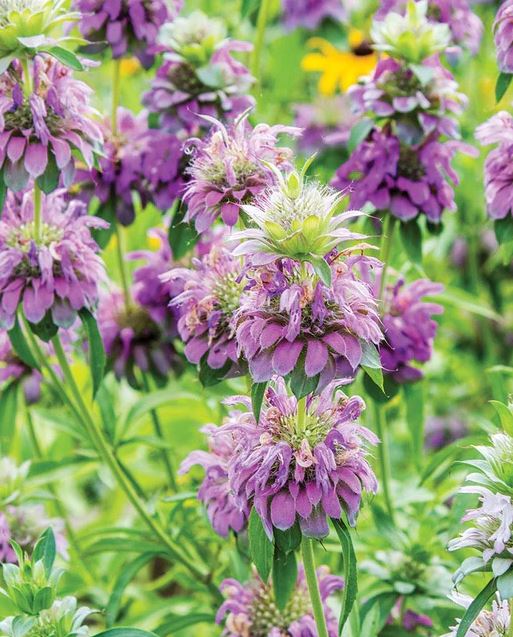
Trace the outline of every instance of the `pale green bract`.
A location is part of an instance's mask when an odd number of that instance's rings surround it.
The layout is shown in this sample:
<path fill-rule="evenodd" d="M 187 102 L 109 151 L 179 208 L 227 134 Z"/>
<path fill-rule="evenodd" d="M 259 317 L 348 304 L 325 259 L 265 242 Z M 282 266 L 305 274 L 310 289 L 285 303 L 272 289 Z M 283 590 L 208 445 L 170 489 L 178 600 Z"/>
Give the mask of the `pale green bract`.
<path fill-rule="evenodd" d="M 430 56 L 446 49 L 451 42 L 451 33 L 448 24 L 430 22 L 427 17 L 428 0 L 421 0 L 417 2 L 409 0 L 405 16 L 395 12 L 391 12 L 381 21 L 374 21 L 371 32 L 374 49 L 384 52 L 394 58 L 402 59 L 410 63 L 418 64 Z"/>
<path fill-rule="evenodd" d="M 30 462 L 25 462 L 19 466 L 9 457 L 0 458 L 0 505 L 4 506 L 9 503 L 14 501 L 20 494 L 20 490 L 28 474 Z"/>

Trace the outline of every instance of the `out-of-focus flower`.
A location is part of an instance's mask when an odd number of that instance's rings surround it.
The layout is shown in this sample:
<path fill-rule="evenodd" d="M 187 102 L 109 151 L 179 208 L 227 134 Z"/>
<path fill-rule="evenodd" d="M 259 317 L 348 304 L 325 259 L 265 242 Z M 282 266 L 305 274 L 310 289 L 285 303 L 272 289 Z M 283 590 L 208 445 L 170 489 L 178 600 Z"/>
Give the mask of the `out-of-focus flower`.
<path fill-rule="evenodd" d="M 309 395 L 306 399 L 305 413 L 299 411 L 297 398 L 288 395 L 284 379 L 278 378 L 267 388 L 258 424 L 252 416 L 250 399 L 242 396 L 229 399 L 229 404 L 239 403 L 247 407 L 248 411 L 221 428 L 238 436 L 238 444 L 229 463 L 229 479 L 239 507 L 254 506 L 269 537 L 273 536 L 273 527 L 285 531 L 298 522 L 304 535 L 311 537 L 325 537 L 328 533 L 327 517 L 339 519 L 344 510 L 351 525 L 355 525 L 363 492 L 375 493 L 377 489 L 376 478 L 367 460 L 367 445 L 380 442 L 373 433 L 356 422 L 365 406 L 363 400 L 357 396 L 349 398 L 339 389 L 340 381 L 331 382 L 319 395 Z"/>
<path fill-rule="evenodd" d="M 361 362 L 364 351 L 376 347 L 383 337 L 378 317 L 376 300 L 368 285 L 357 277 L 357 263 L 367 262 L 368 257 L 356 256 L 333 262 L 330 266 L 332 281 L 329 287 L 317 279 L 311 266 L 286 259 L 251 270 L 248 274 L 249 284 L 235 315 L 236 335 L 239 351 L 248 360 L 250 372 L 255 382 L 262 382 L 270 379 L 273 374 L 285 376 L 292 372 L 312 378 L 319 377 L 318 388 L 322 388 L 334 378 L 352 377 Z"/>
<path fill-rule="evenodd" d="M 277 146 L 277 137 L 281 134 L 299 135 L 300 131 L 294 127 L 258 125 L 254 128 L 248 123 L 246 114 L 227 128 L 217 120 L 210 120 L 212 124 L 212 133 L 204 140 L 197 139 L 189 141 L 194 145 L 188 147 L 195 153 L 187 170 L 189 177 L 184 196 L 184 200 L 188 206 L 186 220 L 194 220 L 198 232 L 203 232 L 220 216 L 225 224 L 232 226 L 237 223 L 241 206 L 252 202 L 274 179 L 273 173 L 263 162 L 267 162 L 281 168 L 289 166 L 292 153 L 290 149 Z"/>
<path fill-rule="evenodd" d="M 426 615 L 418 613 L 410 609 L 404 610 L 403 605 L 405 601 L 404 597 L 399 597 L 390 614 L 387 621 L 388 625 L 398 624 L 408 632 L 415 632 L 420 627 L 433 628 L 433 621 Z"/>
<path fill-rule="evenodd" d="M 108 359 L 108 364 L 113 370 L 117 379 L 125 378 L 132 387 L 139 388 L 141 384 L 135 369 L 152 376 L 160 385 L 166 381 L 170 371 L 180 372 L 184 364 L 173 346 L 172 339 L 174 334 L 174 323 L 156 323 L 147 309 L 134 301 L 126 304 L 124 296 L 118 289 L 100 298 L 98 313 L 98 322 Z M 171 327 L 171 332 L 166 331 Z"/>
<path fill-rule="evenodd" d="M 0 160 L 3 164 L 3 180 L 10 190 L 20 191 L 25 188 L 30 177 L 34 178 L 43 177 L 56 188 L 59 182 L 59 173 L 66 188 L 72 183 L 75 164 L 73 153 L 79 153 L 89 168 L 93 165 L 96 151 L 102 140 L 101 130 L 94 120 L 97 114 L 90 104 L 92 89 L 82 82 L 73 78 L 71 71 L 51 57 L 38 55 L 32 61 L 33 90 L 24 94 L 23 73 L 20 63 L 13 63 L 10 70 L 0 75 L 1 98 L 0 103 Z"/>
<path fill-rule="evenodd" d="M 304 174 L 309 165 L 308 161 L 301 173 L 294 170 L 286 177 L 274 170 L 277 183 L 260 193 L 253 204 L 242 205 L 242 209 L 248 217 L 251 224 L 256 227 L 233 233 L 229 240 L 236 244 L 233 254 L 251 256 L 250 262 L 255 265 L 267 264 L 281 257 L 287 257 L 300 261 L 310 261 L 315 264 L 321 260 L 336 247 L 342 244 L 365 238 L 362 234 L 352 232 L 345 226 L 348 220 L 363 215 L 360 211 L 355 210 L 343 213 L 337 213 L 343 196 L 338 192 L 317 182 L 306 182 Z M 362 245 L 353 245 L 345 249 L 345 254 L 362 250 Z"/>
<path fill-rule="evenodd" d="M 492 602 L 492 606 L 491 610 L 483 609 L 479 614 L 466 633 L 467 637 L 499 637 L 507 635 L 510 629 L 511 615 L 508 600 L 501 601 L 500 597 L 497 595 L 496 599 Z M 451 594 L 452 600 L 460 606 L 467 609 L 473 601 L 472 597 L 455 592 Z M 442 637 L 456 637 L 458 630 L 460 620 L 459 619 L 457 625 L 452 627 L 451 631 Z"/>
<path fill-rule="evenodd" d="M 98 246 L 92 238 L 90 228 L 104 228 L 108 225 L 102 220 L 88 215 L 85 205 L 78 201 L 66 202 L 65 191 L 60 190 L 42 197 L 41 222 L 38 235 L 34 218 L 34 206 L 32 192 L 25 193 L 20 201 L 13 195 L 8 197 L 0 225 L 0 325 L 8 329 L 12 328 L 18 306 L 22 305 L 24 314 L 28 321 L 37 325 L 49 311 L 55 325 L 66 328 L 71 326 L 76 318 L 78 310 L 94 306 L 98 296 L 98 285 L 105 278 L 104 265 L 98 254 Z"/>
<path fill-rule="evenodd" d="M 147 127 L 147 113 L 143 111 L 136 116 L 126 109 L 118 108 L 116 133 L 112 132 L 110 120 L 105 120 L 103 127 L 105 141 L 104 156 L 100 158 L 98 168 L 90 171 L 80 171 L 77 177 L 81 190 L 81 196 L 88 199 L 94 195 L 98 197 L 106 212 L 113 213 L 122 225 L 129 225 L 135 220 L 135 210 L 133 194 L 138 193 L 142 208 L 150 202 L 165 212 L 184 188 L 182 143 L 174 134 Z"/>
<path fill-rule="evenodd" d="M 362 33 L 353 29 L 349 34 L 349 42 L 350 50 L 342 51 L 326 40 L 318 37 L 310 39 L 308 43 L 310 47 L 319 50 L 308 54 L 304 57 L 301 64 L 304 71 L 321 73 L 318 87 L 320 94 L 326 96 L 334 95 L 338 90 L 345 92 L 349 87 L 357 82 L 359 78 L 370 73 L 378 63 L 378 57 L 364 37 Z"/>
<path fill-rule="evenodd" d="M 78 603 L 75 597 L 68 596 L 54 601 L 50 608 L 45 609 L 39 612 L 33 619 L 30 630 L 35 634 L 49 634 L 58 635 L 61 637 L 89 637 L 90 633 L 90 628 L 84 623 L 88 616 L 96 611 L 86 607 L 78 607 Z M 15 617 L 8 617 L 0 623 L 0 632 L 8 637 L 16 637 L 17 633 L 16 626 Z"/>
<path fill-rule="evenodd" d="M 175 17 L 181 7 L 182 0 L 74 0 L 73 5 L 82 15 L 79 26 L 83 35 L 98 48 L 111 47 L 112 57 L 116 59 L 127 55 L 135 55 L 146 69 L 153 64 L 159 29 L 167 21 Z"/>
<path fill-rule="evenodd" d="M 417 380 L 422 378 L 422 371 L 411 364 L 415 362 L 422 363 L 429 361 L 432 355 L 433 342 L 437 329 L 437 323 L 433 320 L 432 316 L 443 312 L 443 308 L 440 304 L 425 302 L 422 297 L 440 294 L 443 290 L 443 286 L 424 279 L 420 279 L 406 285 L 404 279 L 400 279 L 393 285 L 387 286 L 384 294 L 382 319 L 385 338 L 380 347 L 380 354 L 384 372 L 391 375 L 396 382 L 403 383 Z"/>
<path fill-rule="evenodd" d="M 446 25 L 449 29 L 451 44 L 455 45 L 455 54 L 462 48 L 469 50 L 474 55 L 478 53 L 483 33 L 483 24 L 479 17 L 471 10 L 471 3 L 466 0 L 428 0 L 426 16 L 431 23 Z M 383 19 L 391 12 L 398 12 L 404 15 L 406 12 L 407 0 L 381 0 L 381 6 L 375 17 L 379 20 Z M 448 53 L 452 54 L 451 48 Z"/>
<path fill-rule="evenodd" d="M 408 0 L 404 15 L 392 11 L 386 14 L 383 19 L 374 21 L 371 31 L 371 36 L 374 49 L 388 54 L 395 58 L 418 64 L 432 55 L 444 51 L 448 46 L 451 39 L 450 29 L 447 24 L 430 22 L 427 17 L 428 0 Z"/>
<path fill-rule="evenodd" d="M 512 0 L 507 0 L 501 4 L 496 16 L 493 27 L 494 29 L 494 36 L 498 63 L 500 71 L 506 73 L 513 73 L 513 4 Z"/>
<path fill-rule="evenodd" d="M 198 492 L 198 499 L 204 504 L 207 509 L 209 519 L 215 532 L 224 537 L 232 530 L 237 533 L 241 532 L 246 526 L 248 515 L 248 505 L 241 507 L 236 501 L 228 479 L 228 467 L 237 445 L 237 438 L 234 432 L 226 431 L 214 425 L 207 425 L 200 430 L 208 437 L 209 451 L 194 451 L 181 463 L 179 474 L 187 473 L 193 465 L 201 465 L 205 470 L 205 476 Z M 226 425 L 237 418 L 238 412 L 224 420 Z"/>
<path fill-rule="evenodd" d="M 443 417 L 439 416 L 428 417 L 426 421 L 425 430 L 425 448 L 433 450 L 438 450 L 455 441 L 466 436 L 468 431 L 465 421 L 457 416 L 452 416 L 448 415 Z"/>
<path fill-rule="evenodd" d="M 461 114 L 467 102 L 466 96 L 457 91 L 458 86 L 450 72 L 442 66 L 435 56 L 423 62 L 424 71 L 430 79 L 421 80 L 410 66 L 390 58 L 384 59 L 379 62 L 372 76 L 363 79 L 361 83 L 350 88 L 349 93 L 356 111 L 361 115 L 369 113 L 378 118 L 392 118 L 400 127 L 402 119 L 406 122 L 417 121 L 419 126 L 419 134 L 429 135 L 434 132 L 452 138 L 459 138 L 459 131 L 456 117 Z"/>
<path fill-rule="evenodd" d="M 513 117 L 507 112 L 501 111 L 477 128 L 475 135 L 477 140 L 484 145 L 498 144 L 497 148 L 493 149 L 488 155 L 485 162 L 485 193 L 488 215 L 494 219 L 503 219 L 513 211 Z"/>
<path fill-rule="evenodd" d="M 414 146 L 401 143 L 399 137 L 385 130 L 374 129 L 367 138 L 355 150 L 349 159 L 340 166 L 332 183 L 337 188 L 343 191 L 350 190 L 350 205 L 355 208 L 361 208 L 367 203 L 371 203 L 380 211 L 386 210 L 403 221 L 410 220 L 423 213 L 431 223 L 439 223 L 444 210 L 455 210 L 454 192 L 448 180 L 456 184 L 460 181 L 450 162 L 458 151 L 475 156 L 475 148 L 456 140 L 442 142 L 428 138 L 421 144 Z"/>
<path fill-rule="evenodd" d="M 56 34 L 56 29 L 64 23 L 74 22 L 80 17 L 80 13 L 68 11 L 66 0 L 3 0 L 0 4 L 0 67 L 3 72 L 14 58 L 32 57 L 39 48 L 50 48 L 62 43 L 66 38 Z"/>
<path fill-rule="evenodd" d="M 38 401 L 41 395 L 41 388 L 42 376 L 39 371 L 28 366 L 19 358 L 13 350 L 8 336 L 6 330 L 0 329 L 0 391 L 3 386 L 14 381 L 20 381 L 24 392 L 25 400 L 27 404 L 32 404 Z"/>
<path fill-rule="evenodd" d="M 328 147 L 345 145 L 349 139 L 351 129 L 360 117 L 352 112 L 350 106 L 350 98 L 346 95 L 338 95 L 331 97 L 319 97 L 311 103 L 299 104 L 294 105 L 295 117 L 295 125 L 302 129 L 302 133 L 297 142 L 298 149 L 305 154 L 310 154 L 314 152 L 321 152 Z"/>
<path fill-rule="evenodd" d="M 347 13 L 344 5 L 343 0 L 282 0 L 282 5 L 283 17 L 285 25 L 288 29 L 293 29 L 300 26 L 310 30 L 315 30 L 326 18 L 331 18 L 337 21 L 344 21 L 347 17 Z"/>
<path fill-rule="evenodd" d="M 39 537 L 47 528 L 51 527 L 54 533 L 58 552 L 66 558 L 67 552 L 67 541 L 64 534 L 64 522 L 60 519 L 49 519 L 42 504 L 22 504 L 16 505 L 8 504 L 0 513 L 0 562 L 17 563 L 16 555 L 10 544 L 10 540 L 15 540 L 25 552 L 31 553 Z"/>
<path fill-rule="evenodd" d="M 272 584 L 264 583 L 255 573 L 250 581 L 243 584 L 234 579 L 227 579 L 222 582 L 220 588 L 226 599 L 219 609 L 216 619 L 219 624 L 226 616 L 226 622 L 223 634 L 227 637 L 247 637 L 251 635 L 264 635 L 270 637 L 280 637 L 285 634 L 294 637 L 316 637 L 318 633 L 312 611 L 303 567 L 300 565 L 294 592 L 283 610 L 279 610 L 276 603 Z M 328 599 L 337 590 L 341 589 L 344 585 L 342 578 L 330 574 L 327 567 L 321 567 L 316 571 L 327 625 L 329 637 L 337 637 L 338 633 L 336 617 L 328 605 Z"/>
<path fill-rule="evenodd" d="M 247 94 L 253 82 L 253 78 L 246 67 L 231 55 L 235 52 L 246 52 L 252 48 L 249 43 L 224 39 L 224 27 L 219 21 L 208 18 L 200 12 L 195 12 L 186 18 L 180 18 L 162 28 L 160 44 L 167 50 L 163 64 L 158 69 L 150 90 L 144 97 L 143 102 L 151 112 L 160 115 L 162 126 L 176 133 L 184 129 L 190 134 L 198 134 L 199 130 L 210 125 L 198 115 L 207 115 L 226 121 L 232 120 L 253 105 L 253 99 Z"/>
<path fill-rule="evenodd" d="M 200 259 L 194 257 L 191 269 L 181 268 L 172 269 L 168 274 L 162 276 L 163 281 L 183 280 L 184 284 L 184 291 L 171 301 L 171 306 L 179 309 L 178 331 L 185 344 L 185 355 L 191 363 L 199 364 L 204 356 L 209 367 L 213 369 L 226 369 L 226 375 L 237 374 L 239 360 L 232 321 L 234 313 L 240 306 L 244 284 L 241 280 L 241 262 L 222 246 L 214 244 L 209 253 Z"/>

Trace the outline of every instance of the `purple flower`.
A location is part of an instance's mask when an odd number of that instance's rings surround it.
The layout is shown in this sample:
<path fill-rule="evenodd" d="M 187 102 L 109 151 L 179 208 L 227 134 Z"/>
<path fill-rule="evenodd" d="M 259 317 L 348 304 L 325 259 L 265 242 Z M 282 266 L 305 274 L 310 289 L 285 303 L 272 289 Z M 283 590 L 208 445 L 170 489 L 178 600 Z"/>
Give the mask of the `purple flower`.
<path fill-rule="evenodd" d="M 475 135 L 477 140 L 483 145 L 498 144 L 497 148 L 493 149 L 488 155 L 485 162 L 485 193 L 488 215 L 494 219 L 502 219 L 512 212 L 513 208 L 513 116 L 502 110 L 477 128 Z"/>
<path fill-rule="evenodd" d="M 182 143 L 174 134 L 155 129 L 149 129 L 147 122 L 147 115 L 144 111 L 135 116 L 130 111 L 120 108 L 117 115 L 117 132 L 113 135 L 109 119 L 104 124 L 105 147 L 98 168 L 88 171 L 80 171 L 77 178 L 81 188 L 81 196 L 88 200 L 93 196 L 98 197 L 105 210 L 116 215 L 117 219 L 126 226 L 134 222 L 135 216 L 133 193 L 138 193 L 143 209 L 149 202 L 166 212 L 183 189 L 183 165 Z"/>
<path fill-rule="evenodd" d="M 245 354 L 254 382 L 268 381 L 273 375 L 285 376 L 292 372 L 303 374 L 310 378 L 319 377 L 318 387 L 322 389 L 331 379 L 353 376 L 361 362 L 364 352 L 378 344 L 382 338 L 375 299 L 369 286 L 356 276 L 358 263 L 374 263 L 366 256 L 353 256 L 330 264 L 332 283 L 329 287 L 320 281 L 309 264 L 300 264 L 289 259 L 282 259 L 248 272 L 249 283 L 234 319 L 239 354 Z"/>
<path fill-rule="evenodd" d="M 236 432 L 226 431 L 221 427 L 213 425 L 207 425 L 200 430 L 208 437 L 209 451 L 194 451 L 181 463 L 179 474 L 187 473 L 195 465 L 201 465 L 205 470 L 205 476 L 198 493 L 198 499 L 206 506 L 209 519 L 216 533 L 225 538 L 231 529 L 236 533 L 243 531 L 246 526 L 248 515 L 248 506 L 240 507 L 236 501 L 229 482 L 228 475 L 229 464 L 237 445 L 237 439 Z M 225 421 L 226 426 L 232 421 L 236 422 L 239 412 L 234 412 Z"/>
<path fill-rule="evenodd" d="M 433 628 L 433 621 L 427 616 L 423 614 L 420 614 L 410 609 L 403 610 L 403 606 L 405 603 L 404 597 L 399 597 L 390 614 L 386 623 L 390 625 L 396 624 L 400 625 L 408 632 L 412 632 L 416 633 L 418 627 L 422 627 Z"/>
<path fill-rule="evenodd" d="M 500 71 L 508 74 L 513 73 L 513 0 L 505 0 L 498 9 L 493 26 L 494 32 L 495 45 L 497 50 L 497 60 Z"/>
<path fill-rule="evenodd" d="M 93 307 L 97 300 L 99 283 L 105 278 L 104 265 L 98 254 L 98 246 L 92 238 L 90 228 L 104 228 L 108 225 L 97 217 L 88 216 L 85 205 L 78 201 L 67 202 L 64 191 L 60 190 L 42 197 L 41 224 L 39 238 L 35 234 L 33 193 L 25 193 L 20 201 L 13 195 L 8 197 L 0 225 L 0 325 L 8 329 L 12 328 L 18 306 L 22 305 L 24 314 L 28 321 L 37 325 L 49 311 L 55 325 L 66 328 L 72 326 L 79 309 Z"/>
<path fill-rule="evenodd" d="M 432 319 L 433 315 L 442 313 L 444 309 L 440 305 L 423 301 L 422 297 L 439 294 L 443 291 L 443 286 L 424 279 L 417 280 L 407 285 L 403 279 L 399 279 L 394 285 L 387 286 L 383 300 L 384 308 L 382 317 L 385 339 L 379 349 L 384 372 L 391 375 L 396 382 L 403 383 L 417 380 L 422 377 L 422 371 L 411 364 L 415 362 L 422 363 L 431 359 L 433 342 L 437 329 L 437 323 Z"/>
<path fill-rule="evenodd" d="M 235 312 L 240 304 L 244 284 L 240 281 L 242 268 L 240 260 L 232 256 L 229 251 L 221 246 L 214 244 L 209 253 L 200 259 L 193 257 L 191 269 L 181 268 L 172 269 L 168 274 L 162 276 L 162 281 L 184 280 L 184 291 L 171 300 L 171 306 L 179 309 L 178 331 L 185 344 L 185 354 L 190 363 L 199 364 L 204 357 L 209 367 L 213 369 L 226 369 L 227 375 L 237 374 L 239 360 L 232 321 Z"/>
<path fill-rule="evenodd" d="M 133 301 L 126 305 L 124 296 L 118 289 L 101 297 L 98 312 L 98 324 L 108 358 L 108 364 L 113 370 L 117 379 L 125 378 L 132 387 L 141 388 L 136 369 L 153 377 L 158 384 L 165 383 L 170 371 L 182 371 L 182 362 L 172 343 L 173 332 L 169 333 L 165 324 L 156 323 L 146 308 Z"/>
<path fill-rule="evenodd" d="M 325 537 L 328 533 L 327 517 L 340 518 L 344 509 L 351 525 L 355 525 L 363 491 L 375 493 L 377 489 L 376 477 L 367 461 L 366 444 L 378 444 L 378 438 L 370 431 L 355 422 L 364 408 L 364 401 L 358 395 L 348 398 L 338 389 L 340 381 L 331 382 L 319 395 L 309 395 L 306 399 L 306 413 L 302 419 L 298 415 L 298 400 L 293 396 L 289 396 L 283 379 L 278 378 L 267 388 L 259 423 L 252 417 L 250 400 L 244 396 L 229 399 L 229 404 L 242 403 L 249 411 L 241 414 L 237 422 L 226 424 L 221 429 L 236 434 L 239 442 L 229 463 L 229 482 L 240 508 L 255 506 L 270 539 L 274 528 L 288 530 L 298 521 L 303 533 L 310 537 Z"/>
<path fill-rule="evenodd" d="M 448 25 L 451 32 L 452 41 L 458 48 L 462 47 L 469 50 L 474 56 L 479 49 L 483 32 L 483 25 L 480 19 L 471 9 L 468 0 L 428 0 L 427 16 L 431 21 Z M 407 0 L 381 0 L 381 5 L 376 15 L 377 20 L 383 19 L 390 11 L 405 13 Z"/>
<path fill-rule="evenodd" d="M 207 115 L 225 121 L 234 119 L 255 103 L 247 94 L 253 82 L 253 78 L 246 67 L 231 55 L 235 52 L 246 52 L 252 48 L 249 43 L 224 39 L 224 28 L 219 22 L 208 18 L 199 11 L 186 18 L 180 18 L 163 30 L 160 39 L 161 44 L 168 50 L 163 63 L 158 69 L 150 90 L 142 100 L 150 111 L 160 115 L 162 127 L 174 132 L 185 130 L 193 136 L 209 126 L 199 115 Z"/>
<path fill-rule="evenodd" d="M 388 211 L 403 221 L 408 221 L 424 213 L 430 223 L 439 223 L 443 210 L 455 210 L 454 192 L 448 180 L 458 184 L 458 176 L 451 165 L 451 161 L 458 150 L 473 156 L 475 148 L 454 139 L 443 143 L 430 137 L 418 145 L 412 146 L 402 143 L 398 137 L 387 130 L 374 129 L 367 138 L 355 150 L 349 159 L 339 167 L 333 180 L 333 185 L 343 191 L 350 189 L 350 207 L 361 208 L 367 203 L 371 203 L 380 211 Z"/>
<path fill-rule="evenodd" d="M 294 105 L 295 117 L 295 125 L 304 130 L 299 138 L 297 144 L 300 151 L 306 154 L 323 151 L 328 147 L 345 145 L 349 139 L 351 128 L 361 117 L 352 113 L 350 107 L 350 100 L 347 94 L 330 97 L 319 97 L 312 103 L 298 104 Z"/>
<path fill-rule="evenodd" d="M 293 29 L 301 26 L 311 30 L 317 29 L 321 22 L 327 18 L 331 18 L 338 21 L 343 21 L 347 18 L 347 13 L 342 0 L 282 0 L 283 17 L 285 25 L 288 29 Z"/>
<path fill-rule="evenodd" d="M 17 356 L 13 350 L 8 336 L 5 330 L 0 329 L 0 392 L 7 383 L 19 381 L 23 389 L 25 400 L 28 405 L 33 404 L 39 401 L 41 396 L 41 390 L 42 374 L 36 369 L 30 368 Z"/>
<path fill-rule="evenodd" d="M 379 118 L 390 118 L 399 122 L 403 120 L 411 124 L 413 116 L 419 126 L 419 133 L 426 135 L 434 132 L 452 138 L 459 138 L 458 124 L 454 117 L 462 113 L 467 100 L 465 96 L 457 91 L 458 86 L 450 72 L 442 66 L 437 56 L 433 56 L 424 61 L 423 66 L 431 76 L 430 80 L 422 82 L 409 65 L 390 58 L 380 60 L 372 76 L 351 87 L 348 92 L 352 100 L 356 112 L 361 115 L 369 112 Z"/>
<path fill-rule="evenodd" d="M 103 141 L 99 126 L 92 120 L 96 115 L 89 102 L 93 91 L 86 84 L 73 78 L 72 71 L 49 56 L 37 55 L 32 62 L 33 90 L 28 96 L 24 95 L 22 69 L 18 63 L 13 63 L 8 71 L 0 75 L 0 160 L 3 164 L 4 182 L 13 191 L 23 190 L 31 177 L 35 179 L 44 175 L 58 186 L 59 172 L 66 187 L 71 184 L 74 176 L 75 159 L 73 153 L 79 153 L 89 168 L 93 165 L 97 146 Z"/>
<path fill-rule="evenodd" d="M 290 149 L 277 146 L 277 136 L 282 133 L 298 135 L 300 131 L 294 127 L 258 125 L 254 128 L 248 123 L 246 114 L 227 127 L 217 120 L 212 120 L 212 132 L 206 140 L 194 139 L 190 148 L 196 152 L 187 170 L 190 179 L 185 190 L 184 199 L 188 207 L 186 221 L 194 220 L 198 232 L 203 232 L 220 216 L 225 224 L 232 226 L 237 223 L 241 205 L 252 202 L 274 179 L 272 171 L 261 162 L 265 161 L 280 167 L 287 167 L 292 154 Z"/>
<path fill-rule="evenodd" d="M 510 629 L 511 617 L 509 604 L 509 600 L 501 600 L 498 593 L 493 601 L 491 611 L 485 608 L 481 610 L 476 618 L 466 633 L 466 637 L 492 637 L 506 635 Z M 451 593 L 451 599 L 466 610 L 474 600 L 472 597 L 455 592 Z M 444 635 L 441 637 L 456 637 L 461 619 L 459 619 L 456 626 L 451 628 L 451 632 Z"/>
<path fill-rule="evenodd" d="M 425 448 L 435 450 L 441 449 L 451 443 L 466 436 L 469 431 L 463 419 L 456 416 L 448 416 L 442 417 L 429 417 L 426 422 L 425 429 Z"/>
<path fill-rule="evenodd" d="M 250 581 L 243 584 L 234 579 L 227 579 L 222 582 L 220 588 L 226 599 L 219 609 L 216 618 L 218 624 L 226 617 L 225 629 L 222 634 L 226 637 L 246 637 L 250 635 L 272 637 L 317 637 L 317 630 L 312 610 L 303 567 L 300 564 L 295 588 L 290 600 L 282 611 L 277 608 L 272 584 L 263 582 L 255 573 Z M 329 596 L 344 586 L 342 578 L 330 574 L 327 567 L 323 566 L 317 569 L 317 574 L 329 637 L 338 637 L 337 620 L 328 603 Z"/>
<path fill-rule="evenodd" d="M 127 55 L 135 55 L 144 67 L 148 68 L 153 64 L 159 28 L 168 20 L 174 18 L 181 8 L 182 0 L 74 0 L 73 6 L 83 14 L 79 24 L 81 32 L 85 38 L 103 48 L 108 45 L 112 51 L 112 57 L 116 59 Z"/>

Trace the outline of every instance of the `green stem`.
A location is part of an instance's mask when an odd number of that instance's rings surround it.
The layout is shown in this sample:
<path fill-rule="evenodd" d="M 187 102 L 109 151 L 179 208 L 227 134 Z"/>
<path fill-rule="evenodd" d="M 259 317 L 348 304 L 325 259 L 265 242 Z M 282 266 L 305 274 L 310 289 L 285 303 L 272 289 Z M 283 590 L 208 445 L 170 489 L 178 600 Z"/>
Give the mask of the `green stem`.
<path fill-rule="evenodd" d="M 33 83 L 32 76 L 30 68 L 29 59 L 24 56 L 21 61 L 22 66 L 23 70 L 23 87 L 25 96 L 28 97 L 32 94 L 33 90 Z"/>
<path fill-rule="evenodd" d="M 111 128 L 113 137 L 117 136 L 117 113 L 120 103 L 121 81 L 121 59 L 113 60 L 113 76 L 111 114 Z"/>
<path fill-rule="evenodd" d="M 304 570 L 317 629 L 318 637 L 328 637 L 327 625 L 318 582 L 315 566 L 315 561 L 312 540 L 303 536 L 301 546 Z"/>
<path fill-rule="evenodd" d="M 33 188 L 33 194 L 34 216 L 33 218 L 34 222 L 34 239 L 36 244 L 40 243 L 41 237 L 41 191 L 35 180 Z"/>
<path fill-rule="evenodd" d="M 297 405 L 297 429 L 298 433 L 303 433 L 305 428 L 306 418 L 306 396 L 298 400 Z"/>
<path fill-rule="evenodd" d="M 396 218 L 390 213 L 390 212 L 384 214 L 386 214 L 385 220 L 383 224 L 381 240 L 379 258 L 383 263 L 383 267 L 381 275 L 380 287 L 378 300 L 383 304 L 383 297 L 385 288 L 387 271 L 388 269 L 389 263 Z"/>
<path fill-rule="evenodd" d="M 374 402 L 374 409 L 376 428 L 376 432 L 381 442 L 378 446 L 378 456 L 380 467 L 380 474 L 386 508 L 388 513 L 392 520 L 394 519 L 394 514 L 391 497 L 390 488 L 390 469 L 388 447 L 388 434 L 386 426 L 386 420 L 384 417 L 384 406 L 378 402 Z"/>
<path fill-rule="evenodd" d="M 111 471 L 130 502 L 146 525 L 163 544 L 174 559 L 187 567 L 191 573 L 201 581 L 205 581 L 206 573 L 180 551 L 168 535 L 158 520 L 151 517 L 146 509 L 145 504 L 120 466 L 103 433 L 92 417 L 83 399 L 80 389 L 77 385 L 58 336 L 55 336 L 52 340 L 56 355 L 67 385 L 72 393 L 73 399 L 80 413 L 87 432 L 95 444 L 98 454 Z M 217 588 L 213 587 L 218 594 Z"/>
<path fill-rule="evenodd" d="M 256 27 L 256 32 L 253 52 L 251 62 L 251 71 L 258 83 L 261 83 L 260 70 L 261 72 L 261 57 L 264 44 L 265 32 L 267 24 L 269 11 L 271 3 L 271 0 L 261 0 Z"/>
<path fill-rule="evenodd" d="M 131 299 L 129 285 L 129 278 L 126 261 L 124 257 L 124 245 L 122 229 L 117 221 L 114 222 L 116 235 L 116 251 L 119 271 L 125 304 L 125 308 L 129 308 L 131 304 Z"/>
<path fill-rule="evenodd" d="M 160 451 L 161 459 L 166 471 L 169 483 L 173 491 L 177 492 L 177 486 L 175 476 L 175 472 L 169 455 L 166 449 L 162 448 Z M 163 442 L 165 442 L 165 436 L 164 436 L 160 420 L 156 409 L 151 409 L 150 414 L 156 436 Z M 142 376 L 144 389 L 148 394 L 150 391 L 150 384 L 148 380 L 147 375 L 143 372 Z"/>

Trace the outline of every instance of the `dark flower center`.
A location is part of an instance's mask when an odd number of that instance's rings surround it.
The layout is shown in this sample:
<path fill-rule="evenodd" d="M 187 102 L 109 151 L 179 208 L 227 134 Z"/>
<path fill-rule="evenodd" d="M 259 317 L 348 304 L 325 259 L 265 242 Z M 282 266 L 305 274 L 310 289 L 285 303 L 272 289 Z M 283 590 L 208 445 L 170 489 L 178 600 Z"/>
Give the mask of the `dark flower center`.
<path fill-rule="evenodd" d="M 159 327 L 151 318 L 146 309 L 140 306 L 131 305 L 127 308 L 125 307 L 116 314 L 115 320 L 120 330 L 127 329 L 131 329 L 134 334 L 134 339 L 140 342 L 147 342 L 155 340 L 159 340 L 161 333 Z"/>
<path fill-rule="evenodd" d="M 5 131 L 16 130 L 20 130 L 25 131 L 34 128 L 34 122 L 31 108 L 29 102 L 25 101 L 17 108 L 4 114 Z M 46 125 L 52 135 L 58 135 L 62 124 L 62 119 L 47 105 L 47 113 L 44 119 Z"/>
<path fill-rule="evenodd" d="M 416 150 L 406 146 L 402 146 L 400 150 L 400 155 L 397 168 L 397 174 L 413 181 L 420 181 L 426 174 L 425 169 L 420 160 Z"/>
<path fill-rule="evenodd" d="M 208 90 L 198 77 L 193 66 L 186 62 L 184 62 L 171 67 L 168 74 L 168 78 L 177 90 L 193 95 L 198 95 Z"/>
<path fill-rule="evenodd" d="M 415 95 L 417 92 L 422 90 L 422 86 L 419 80 L 413 72 L 410 69 L 402 68 L 388 75 L 386 80 L 382 87 L 388 95 L 394 97 Z"/>

